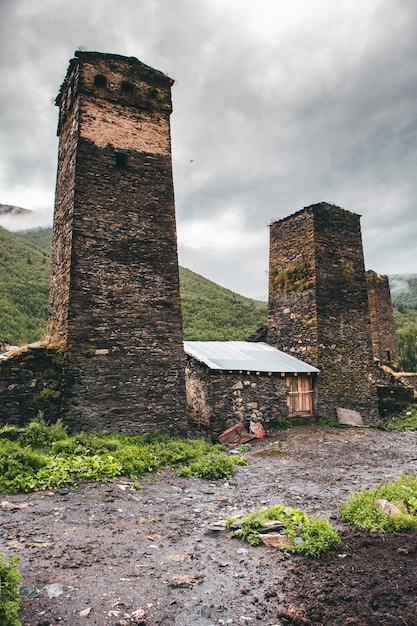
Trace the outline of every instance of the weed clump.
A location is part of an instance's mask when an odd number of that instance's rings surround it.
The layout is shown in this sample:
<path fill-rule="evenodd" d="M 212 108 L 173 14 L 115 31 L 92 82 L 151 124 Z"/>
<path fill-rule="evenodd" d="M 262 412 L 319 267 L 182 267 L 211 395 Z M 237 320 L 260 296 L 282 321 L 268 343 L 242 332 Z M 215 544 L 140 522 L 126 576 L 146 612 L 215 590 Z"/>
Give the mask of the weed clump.
<path fill-rule="evenodd" d="M 47 424 L 41 414 L 24 429 L 14 432 L 12 438 L 7 426 L 0 430 L 0 436 L 4 432 L 7 437 L 0 437 L 0 493 L 9 494 L 44 489 L 56 489 L 78 481 L 106 481 L 122 476 L 136 479 L 164 467 L 177 469 L 182 476 L 195 476 L 211 480 L 231 477 L 235 470 L 235 466 L 246 462 L 242 455 L 230 456 L 223 446 L 198 439 L 184 439 L 162 435 L 153 435 L 146 437 L 118 434 L 102 435 L 82 432 L 74 435 L 68 435 L 62 423 Z"/>
<path fill-rule="evenodd" d="M 402 411 L 400 414 L 381 423 L 380 426 L 381 429 L 389 432 L 391 431 L 400 430 L 404 431 L 411 430 L 417 430 L 417 406 L 410 406 Z"/>
<path fill-rule="evenodd" d="M 234 536 L 242 539 L 254 546 L 262 544 L 261 531 L 267 527 L 269 522 L 275 522 L 282 527 L 279 533 L 291 539 L 291 551 L 313 558 L 319 558 L 326 553 L 335 549 L 342 543 L 338 533 L 326 519 L 315 517 L 310 518 L 302 511 L 288 507 L 283 504 L 279 504 L 266 508 L 258 508 L 243 514 L 240 518 L 226 517 L 226 526 L 230 527 L 237 523 L 239 527 L 234 531 Z"/>
<path fill-rule="evenodd" d="M 20 626 L 21 623 L 18 616 L 20 604 L 20 596 L 18 587 L 21 577 L 18 567 L 20 559 L 16 556 L 11 556 L 9 560 L 5 560 L 4 555 L 0 552 L 0 624 L 3 626 Z"/>
<path fill-rule="evenodd" d="M 378 486 L 371 488 L 364 488 L 350 495 L 348 499 L 340 508 L 341 517 L 346 522 L 354 525 L 358 528 L 370 532 L 376 532 L 380 531 L 391 532 L 396 531 L 400 532 L 417 530 L 417 476 L 413 474 L 400 476 L 396 481 L 382 481 Z M 384 512 L 375 504 L 383 499 L 392 505 L 391 510 Z"/>

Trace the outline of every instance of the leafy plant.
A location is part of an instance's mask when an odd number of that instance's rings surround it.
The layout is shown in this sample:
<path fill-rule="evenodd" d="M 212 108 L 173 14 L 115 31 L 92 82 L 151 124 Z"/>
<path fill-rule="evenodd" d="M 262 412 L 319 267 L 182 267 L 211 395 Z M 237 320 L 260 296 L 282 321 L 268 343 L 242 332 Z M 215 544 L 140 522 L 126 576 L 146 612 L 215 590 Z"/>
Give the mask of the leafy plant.
<path fill-rule="evenodd" d="M 387 431 L 402 430 L 417 430 L 417 406 L 410 406 L 402 411 L 399 415 L 395 416 L 395 417 L 381 423 L 380 428 Z"/>
<path fill-rule="evenodd" d="M 185 476 L 193 475 L 204 479 L 213 480 L 232 477 L 234 473 L 236 465 L 241 465 L 246 463 L 245 459 L 239 456 L 227 456 L 223 453 L 221 453 L 214 451 L 193 461 L 186 465 L 180 466 L 179 471 L 180 475 Z"/>
<path fill-rule="evenodd" d="M 18 587 L 21 577 L 18 567 L 19 563 L 19 558 L 15 555 L 11 556 L 9 560 L 4 559 L 4 554 L 0 553 L 0 624 L 3 626 L 20 626 L 21 623 L 18 616 L 20 604 L 20 596 Z"/>
<path fill-rule="evenodd" d="M 238 537 L 255 546 L 262 542 L 259 531 L 267 526 L 267 522 L 272 520 L 282 524 L 282 534 L 292 539 L 292 551 L 314 558 L 319 558 L 325 553 L 335 549 L 341 542 L 340 536 L 328 521 L 318 517 L 310 518 L 302 511 L 288 507 L 283 504 L 279 504 L 266 508 L 258 508 L 246 513 L 240 518 L 226 517 L 226 523 L 228 527 L 239 520 L 240 524 L 239 528 L 234 531 L 234 536 Z"/>
<path fill-rule="evenodd" d="M 347 501 L 341 505 L 340 510 L 342 518 L 345 522 L 350 523 L 363 530 L 371 532 L 384 531 L 390 532 L 397 531 L 408 531 L 417 529 L 417 474 L 402 475 L 394 481 L 382 481 L 377 487 L 365 488 L 350 495 Z M 399 512 L 383 513 L 374 503 L 379 500 L 385 500 L 396 506 Z"/>
<path fill-rule="evenodd" d="M 235 470 L 235 466 L 247 462 L 241 455 L 230 456 L 222 445 L 214 445 L 202 439 L 186 439 L 157 435 L 146 437 L 135 436 L 131 437 L 121 434 L 102 435 L 82 432 L 69 436 L 59 420 L 54 424 L 47 424 L 41 414 L 23 430 L 11 431 L 9 426 L 0 430 L 7 435 L 12 434 L 12 439 L 0 437 L 0 493 L 8 494 L 46 488 L 51 489 L 62 487 L 78 480 L 93 481 L 111 480 L 119 476 L 126 476 L 136 479 L 164 467 L 177 468 L 180 474 L 186 476 L 192 475 L 212 480 L 220 478 L 230 478 Z"/>

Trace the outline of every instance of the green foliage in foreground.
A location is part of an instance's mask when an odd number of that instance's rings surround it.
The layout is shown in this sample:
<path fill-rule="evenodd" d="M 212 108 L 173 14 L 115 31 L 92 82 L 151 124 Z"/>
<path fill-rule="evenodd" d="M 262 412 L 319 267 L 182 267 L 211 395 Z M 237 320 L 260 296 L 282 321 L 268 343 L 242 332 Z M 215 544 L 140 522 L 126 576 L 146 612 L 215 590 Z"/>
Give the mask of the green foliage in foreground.
<path fill-rule="evenodd" d="M 297 553 L 314 558 L 319 558 L 326 553 L 335 549 L 342 543 L 338 533 L 326 519 L 315 517 L 310 518 L 302 511 L 288 507 L 283 504 L 279 504 L 266 508 L 258 508 L 250 512 L 245 512 L 241 518 L 226 517 L 226 523 L 227 527 L 239 519 L 244 523 L 234 532 L 234 536 L 238 537 L 253 545 L 258 545 L 262 542 L 258 531 L 266 526 L 266 522 L 273 520 L 283 524 L 282 534 L 291 538 L 292 544 L 291 552 Z"/>
<path fill-rule="evenodd" d="M 402 431 L 413 430 L 417 430 L 417 405 L 413 405 L 403 410 L 400 414 L 381 423 L 380 426 L 381 429 L 387 431 L 401 430 Z"/>
<path fill-rule="evenodd" d="M 18 587 L 21 577 L 18 567 L 19 561 L 18 557 L 14 555 L 7 561 L 2 553 L 0 553 L 0 622 L 1 626 L 20 626 L 21 623 L 18 617 L 18 613 L 20 605 L 20 596 Z"/>
<path fill-rule="evenodd" d="M 39 416 L 22 432 L 12 427 L 5 427 L 0 430 L 0 493 L 7 494 L 37 490 L 59 488 L 77 481 L 106 481 L 122 476 L 136 479 L 163 467 L 176 468 L 182 476 L 197 476 L 211 480 L 232 477 L 236 466 L 246 462 L 242 456 L 229 456 L 224 447 L 218 444 L 214 445 L 202 439 L 183 439 L 179 437 L 157 436 L 141 437 L 118 434 L 104 435 L 83 432 L 72 436 L 68 435 L 59 420 L 55 425 L 47 425 Z"/>
<path fill-rule="evenodd" d="M 350 495 L 347 501 L 340 508 L 342 519 L 346 522 L 354 525 L 360 529 L 371 532 L 384 531 L 388 532 L 417 530 L 417 475 L 409 474 L 400 476 L 397 480 L 381 482 L 376 488 L 364 488 Z M 388 514 L 380 512 L 376 507 L 374 502 L 381 499 L 386 500 L 400 509 L 400 514 Z"/>

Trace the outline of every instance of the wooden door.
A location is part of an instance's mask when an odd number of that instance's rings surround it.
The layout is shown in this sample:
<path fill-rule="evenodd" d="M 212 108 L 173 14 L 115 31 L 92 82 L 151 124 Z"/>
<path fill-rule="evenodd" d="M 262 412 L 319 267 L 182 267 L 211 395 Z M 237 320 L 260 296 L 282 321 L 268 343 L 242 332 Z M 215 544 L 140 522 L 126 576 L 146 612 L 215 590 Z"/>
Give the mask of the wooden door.
<path fill-rule="evenodd" d="M 287 403 L 289 407 L 290 416 L 313 416 L 313 400 L 312 377 L 305 375 L 300 375 L 296 376 L 287 376 L 287 384 L 288 388 Z"/>

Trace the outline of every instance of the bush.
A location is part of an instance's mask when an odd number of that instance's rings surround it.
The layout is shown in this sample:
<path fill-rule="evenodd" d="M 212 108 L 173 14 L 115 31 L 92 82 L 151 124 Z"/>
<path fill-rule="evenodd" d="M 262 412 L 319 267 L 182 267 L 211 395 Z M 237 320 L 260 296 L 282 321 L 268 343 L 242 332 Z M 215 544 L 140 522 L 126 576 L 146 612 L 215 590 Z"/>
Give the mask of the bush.
<path fill-rule="evenodd" d="M 350 495 L 348 499 L 340 508 L 342 518 L 345 522 L 350 523 L 362 530 L 373 532 L 384 531 L 388 532 L 399 531 L 409 531 L 417 529 L 417 476 L 413 474 L 401 475 L 396 481 L 382 481 L 378 486 L 371 488 L 364 488 Z M 400 514 L 386 514 L 378 510 L 375 505 L 375 500 L 386 500 L 398 507 Z"/>
<path fill-rule="evenodd" d="M 119 434 L 103 435 L 82 432 L 72 436 L 67 434 L 61 422 L 48 425 L 40 414 L 23 432 L 12 432 L 14 441 L 0 438 L 0 493 L 9 494 L 31 491 L 37 489 L 53 489 L 68 485 L 78 480 L 91 481 L 111 480 L 120 476 L 130 477 L 135 479 L 164 467 L 177 468 L 183 476 L 196 476 L 211 480 L 231 477 L 235 470 L 235 466 L 246 462 L 242 456 L 229 456 L 225 448 L 218 444 L 214 445 L 202 439 L 183 439 L 161 435 L 152 435 L 148 437 L 130 436 Z"/>
<path fill-rule="evenodd" d="M 0 552 L 0 622 L 1 626 L 20 626 L 21 623 L 18 617 L 18 613 L 20 605 L 20 597 L 18 585 L 21 579 L 20 573 L 18 569 L 19 560 L 17 556 L 13 556 L 6 562 L 4 555 Z"/>
<path fill-rule="evenodd" d="M 417 406 L 410 406 L 402 411 L 400 414 L 381 423 L 380 426 L 381 429 L 386 431 L 403 430 L 417 430 Z"/>
<path fill-rule="evenodd" d="M 297 553 L 314 558 L 319 558 L 324 554 L 336 548 L 341 542 L 340 536 L 328 521 L 318 517 L 310 518 L 302 511 L 288 507 L 283 504 L 279 504 L 266 508 L 258 508 L 250 512 L 245 512 L 240 519 L 243 524 L 234 532 L 234 536 L 238 537 L 255 546 L 261 543 L 259 530 L 265 527 L 267 521 L 272 520 L 281 523 L 283 527 L 281 533 L 286 536 L 291 538 L 292 544 L 291 551 Z M 238 518 L 226 517 L 226 525 L 229 526 L 238 519 Z"/>

